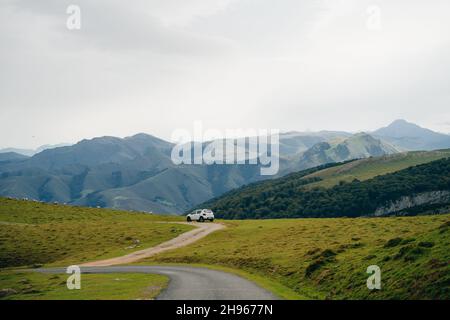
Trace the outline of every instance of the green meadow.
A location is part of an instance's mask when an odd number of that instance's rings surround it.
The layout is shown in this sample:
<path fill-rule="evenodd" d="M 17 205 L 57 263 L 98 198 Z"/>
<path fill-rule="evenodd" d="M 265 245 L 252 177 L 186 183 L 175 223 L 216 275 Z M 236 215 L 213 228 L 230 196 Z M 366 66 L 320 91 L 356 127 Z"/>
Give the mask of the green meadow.
<path fill-rule="evenodd" d="M 160 275 L 144 274 L 81 274 L 81 286 L 80 290 L 68 290 L 66 285 L 67 275 L 63 274 L 45 274 L 30 272 L 22 272 L 0 271 L 0 288 L 4 295 L 0 299 L 11 300 L 146 300 L 153 299 L 159 294 L 161 290 L 167 286 L 168 278 Z"/>
<path fill-rule="evenodd" d="M 95 260 L 123 255 L 146 248 L 151 247 L 175 237 L 193 228 L 189 226 L 170 222 L 185 221 L 181 217 L 161 216 L 104 209 L 97 209 L 45 204 L 34 202 L 4 199 L 0 198 L 0 268 L 39 265 L 65 266 Z"/>
<path fill-rule="evenodd" d="M 235 270 L 285 298 L 330 299 L 450 299 L 450 275 L 450 215 L 406 217 L 376 218 L 297 219 L 226 221 L 227 228 L 214 233 L 199 242 L 186 247 L 158 255 L 141 262 L 141 264 L 158 263 L 173 263 L 211 265 L 217 268 L 228 268 Z M 366 272 L 369 265 L 378 265 L 381 269 L 382 290 L 369 290 L 365 284 L 369 276 Z"/>
<path fill-rule="evenodd" d="M 201 265 L 236 273 L 252 280 L 285 299 L 450 299 L 450 293 L 450 214 L 407 217 L 300 219 L 218 221 L 228 227 L 213 233 L 193 244 L 143 260 L 138 264 L 180 264 Z M 1 299 L 153 299 L 167 284 L 168 278 L 146 274 L 82 275 L 82 290 L 68 291 L 65 285 L 67 275 L 53 275 L 28 272 L 23 268 L 46 266 L 63 266 L 121 255 L 162 243 L 194 227 L 174 223 L 182 221 L 182 217 L 160 216 L 103 209 L 95 209 L 53 205 L 24 201 L 0 199 L 0 291 Z M 367 268 L 370 264 L 381 267 L 381 290 L 367 290 Z"/>
<path fill-rule="evenodd" d="M 153 215 L 113 210 L 54 205 L 28 201 L 12 200 L 0 198 L 0 299 L 136 299 L 153 299 L 168 284 L 168 278 L 160 275 L 138 274 L 104 274 L 100 275 L 82 274 L 82 290 L 68 290 L 66 286 L 67 274 L 55 275 L 27 272 L 23 268 L 47 266 L 65 266 L 100 259 L 123 255 L 159 244 L 192 229 L 193 227 L 176 223 L 185 220 L 179 217 Z"/>

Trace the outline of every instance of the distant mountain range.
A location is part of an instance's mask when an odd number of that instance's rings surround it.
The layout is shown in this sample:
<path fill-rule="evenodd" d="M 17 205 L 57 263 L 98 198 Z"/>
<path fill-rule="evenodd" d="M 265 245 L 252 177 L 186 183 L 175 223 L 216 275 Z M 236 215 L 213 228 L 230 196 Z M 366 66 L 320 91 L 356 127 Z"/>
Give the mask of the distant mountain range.
<path fill-rule="evenodd" d="M 107 207 L 161 213 L 179 214 L 203 202 L 246 184 L 269 178 L 260 175 L 260 165 L 173 165 L 170 156 L 174 144 L 146 134 L 138 134 L 128 138 L 102 137 L 81 141 L 74 145 L 46 149 L 30 157 L 21 156 L 17 153 L 0 153 L 0 196 L 35 199 L 40 201 L 66 203 L 74 205 Z M 406 123 L 397 121 L 387 127 L 370 134 L 366 133 L 353 134 L 345 132 L 324 131 L 320 132 L 289 132 L 280 135 L 280 172 L 274 178 L 323 164 L 397 153 L 405 149 L 405 144 L 400 144 L 414 136 L 424 150 L 434 146 L 445 147 L 445 140 L 440 140 L 438 145 L 434 137 L 430 138 L 428 130 Z M 388 130 L 388 128 L 408 128 L 412 126 L 417 130 L 405 130 L 405 139 L 395 130 Z M 394 140 L 389 134 L 398 137 Z M 450 138 L 446 147 L 450 147 Z"/>
<path fill-rule="evenodd" d="M 45 150 L 50 149 L 66 146 L 70 146 L 70 144 L 66 143 L 60 143 L 62 144 L 50 145 L 44 145 L 39 147 L 35 149 L 26 149 L 12 148 L 8 148 L 0 149 L 0 154 L 7 153 L 15 153 L 29 157 L 30 157 Z"/>
<path fill-rule="evenodd" d="M 293 157 L 289 158 L 281 173 L 284 174 L 318 166 L 323 164 L 339 162 L 355 159 L 398 153 L 400 151 L 388 143 L 375 138 L 368 134 L 364 133 L 359 133 L 346 137 L 342 137 L 339 141 L 335 136 L 332 140 L 316 143 L 308 149 Z"/>
<path fill-rule="evenodd" d="M 14 152 L 3 152 L 5 153 L 0 153 L 0 163 L 4 163 L 14 161 L 23 160 L 27 158 L 27 156 Z"/>

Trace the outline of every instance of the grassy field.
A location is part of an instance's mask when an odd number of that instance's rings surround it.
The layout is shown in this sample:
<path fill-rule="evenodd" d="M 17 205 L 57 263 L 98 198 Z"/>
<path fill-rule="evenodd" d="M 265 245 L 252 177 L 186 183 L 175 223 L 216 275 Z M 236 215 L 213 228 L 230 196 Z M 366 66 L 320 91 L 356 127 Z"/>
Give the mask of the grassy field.
<path fill-rule="evenodd" d="M 193 227 L 169 222 L 184 221 L 180 217 L 152 215 L 111 210 L 52 205 L 34 202 L 4 199 L 0 198 L 0 268 L 11 267 L 29 266 L 37 264 L 64 266 L 100 259 L 118 256 L 159 244 L 193 228 Z"/>
<path fill-rule="evenodd" d="M 277 293 L 285 297 L 294 295 L 284 292 L 287 287 L 301 297 L 317 299 L 450 299 L 450 293 L 450 215 L 432 216 L 377 218 L 357 218 L 266 220 L 226 221 L 228 228 L 212 234 L 198 243 L 153 257 L 141 262 L 142 264 L 155 263 L 182 263 L 210 265 L 241 270 L 263 286 L 270 287 Z M 382 290 L 369 291 L 366 286 L 366 267 L 376 264 L 382 269 Z M 277 289 L 272 283 L 278 283 L 284 286 Z"/>
<path fill-rule="evenodd" d="M 223 221 L 229 228 L 214 233 L 192 245 L 152 257 L 139 263 L 144 264 L 178 263 L 209 266 L 239 274 L 256 282 L 284 298 L 341 299 L 450 299 L 450 214 L 429 216 L 380 218 L 355 218 Z M 47 275 L 14 270 L 19 267 L 39 264 L 61 266 L 121 255 L 160 243 L 176 236 L 193 227 L 172 223 L 182 221 L 180 217 L 150 215 L 102 209 L 79 208 L 13 200 L 0 199 L 0 295 L 5 292 L 14 292 L 3 299 L 152 299 L 167 283 L 167 278 L 148 275 L 82 275 L 82 291 L 68 291 L 65 286 L 66 275 Z M 381 267 L 382 275 L 382 290 L 369 291 L 366 286 L 367 267 L 375 264 Z"/>
<path fill-rule="evenodd" d="M 431 162 L 437 160 L 450 156 L 450 150 L 446 150 L 430 151 L 417 151 L 397 154 L 380 157 L 363 159 L 319 171 L 304 177 L 303 179 L 318 177 L 323 180 L 308 184 L 307 187 L 311 188 L 320 186 L 328 188 L 338 184 L 341 181 L 350 182 L 356 179 L 361 181 L 370 179 L 376 176 L 390 173 L 402 170 L 409 167 Z"/>
<path fill-rule="evenodd" d="M 0 198 L 0 299 L 150 299 L 154 298 L 168 283 L 168 277 L 145 274 L 132 274 L 82 275 L 82 290 L 68 290 L 66 286 L 67 275 L 51 275 L 12 270 L 18 267 L 35 267 L 43 265 L 66 266 L 83 262 L 122 255 L 161 243 L 192 229 L 193 227 L 170 222 L 184 221 L 181 217 L 151 215 L 103 209 L 82 208 Z"/>
<path fill-rule="evenodd" d="M 0 299 L 7 300 L 107 300 L 154 299 L 162 289 L 166 287 L 168 283 L 168 278 L 160 275 L 142 274 L 104 274 L 100 275 L 88 274 L 81 275 L 81 290 L 68 290 L 66 285 L 67 275 L 56 275 L 25 272 L 0 271 Z"/>

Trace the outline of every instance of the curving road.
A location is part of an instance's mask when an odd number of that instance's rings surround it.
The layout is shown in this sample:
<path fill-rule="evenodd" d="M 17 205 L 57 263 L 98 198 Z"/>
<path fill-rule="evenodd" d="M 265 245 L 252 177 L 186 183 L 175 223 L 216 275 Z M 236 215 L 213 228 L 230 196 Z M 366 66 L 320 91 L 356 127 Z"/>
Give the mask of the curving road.
<path fill-rule="evenodd" d="M 151 248 L 133 252 L 127 255 L 110 259 L 91 262 L 80 265 L 82 273 L 148 273 L 164 275 L 170 277 L 169 286 L 156 298 L 162 300 L 267 300 L 278 299 L 273 294 L 251 282 L 238 276 L 224 272 L 204 268 L 184 266 L 118 266 L 120 265 L 135 262 L 162 252 L 191 244 L 200 239 L 213 232 L 224 228 L 224 225 L 215 223 L 190 223 L 198 228 L 182 234 L 175 238 Z M 64 273 L 67 271 L 63 268 L 44 268 L 32 270 L 44 273 Z"/>
<path fill-rule="evenodd" d="M 81 267 L 82 273 L 148 273 L 165 275 L 169 277 L 170 281 L 168 287 L 156 298 L 159 300 L 273 300 L 278 298 L 273 294 L 251 282 L 238 276 L 224 272 L 203 268 L 183 266 L 116 266 L 112 267 Z M 45 268 L 32 270 L 44 273 L 65 273 L 66 270 L 62 268 Z"/>

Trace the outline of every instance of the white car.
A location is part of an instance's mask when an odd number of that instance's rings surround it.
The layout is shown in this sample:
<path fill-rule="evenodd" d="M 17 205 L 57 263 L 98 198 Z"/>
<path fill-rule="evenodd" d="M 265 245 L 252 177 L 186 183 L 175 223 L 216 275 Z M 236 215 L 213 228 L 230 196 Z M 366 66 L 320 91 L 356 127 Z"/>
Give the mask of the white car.
<path fill-rule="evenodd" d="M 199 210 L 195 210 L 186 216 L 186 218 L 188 222 L 194 221 L 203 222 L 207 220 L 212 221 L 210 222 L 214 221 L 214 213 L 209 209 L 197 209 Z"/>

